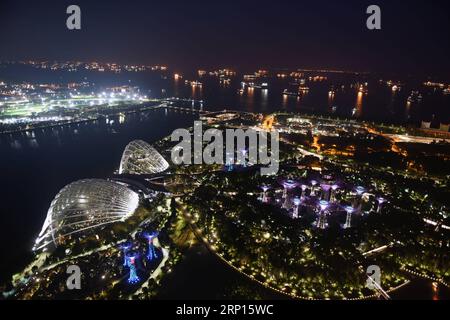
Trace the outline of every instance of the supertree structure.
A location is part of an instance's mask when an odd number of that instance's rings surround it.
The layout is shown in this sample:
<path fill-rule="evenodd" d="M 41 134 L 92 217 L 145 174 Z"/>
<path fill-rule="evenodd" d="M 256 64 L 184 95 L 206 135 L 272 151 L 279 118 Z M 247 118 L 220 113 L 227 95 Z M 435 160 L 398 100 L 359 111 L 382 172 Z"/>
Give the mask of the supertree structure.
<path fill-rule="evenodd" d="M 346 215 L 346 221 L 342 228 L 346 229 L 351 228 L 351 221 L 352 215 L 354 212 L 354 208 L 351 206 L 347 206 L 345 207 Z"/>
<path fill-rule="evenodd" d="M 326 218 L 327 214 L 326 211 L 329 206 L 329 202 L 324 200 L 321 200 L 319 203 L 319 212 L 318 217 L 315 224 L 316 224 L 316 227 L 323 230 L 327 228 L 328 226 L 327 220 Z"/>
<path fill-rule="evenodd" d="M 292 204 L 292 196 L 291 191 L 297 187 L 298 185 L 298 183 L 296 181 L 292 180 L 284 180 L 282 183 L 282 184 L 284 188 L 283 193 L 283 197 L 284 201 L 283 206 L 284 209 L 290 209 Z"/>
<path fill-rule="evenodd" d="M 268 203 L 269 201 L 267 194 L 267 192 L 270 188 L 270 187 L 266 185 L 262 185 L 264 186 L 261 186 L 262 192 L 263 190 L 261 197 L 263 203 Z"/>
<path fill-rule="evenodd" d="M 137 257 L 136 254 L 130 253 L 127 256 L 127 267 L 129 267 L 129 274 L 128 283 L 133 284 L 135 284 L 140 281 L 140 279 L 137 274 L 136 265 L 136 261 Z"/>
<path fill-rule="evenodd" d="M 293 199 L 294 206 L 293 215 L 294 218 L 298 218 L 299 216 L 299 208 L 302 202 L 301 198 L 296 197 L 296 198 Z"/>

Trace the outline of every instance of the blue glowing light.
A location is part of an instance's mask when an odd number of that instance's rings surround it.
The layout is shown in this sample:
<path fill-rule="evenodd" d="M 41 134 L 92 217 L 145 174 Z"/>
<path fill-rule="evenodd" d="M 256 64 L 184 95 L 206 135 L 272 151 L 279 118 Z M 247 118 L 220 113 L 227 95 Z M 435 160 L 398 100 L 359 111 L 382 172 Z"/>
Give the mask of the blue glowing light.
<path fill-rule="evenodd" d="M 365 188 L 361 186 L 358 186 L 356 189 L 356 191 L 358 195 L 361 195 L 365 192 Z"/>
<path fill-rule="evenodd" d="M 128 283 L 133 284 L 138 283 L 140 280 L 138 276 L 137 277 L 136 264 L 136 257 L 132 255 L 127 257 L 127 265 L 130 269 L 128 281 Z"/>
<path fill-rule="evenodd" d="M 159 234 L 158 232 L 153 232 L 148 234 L 144 234 L 144 236 L 148 241 L 148 248 L 147 259 L 150 261 L 157 258 L 157 254 L 153 241 Z"/>
<path fill-rule="evenodd" d="M 322 201 L 319 202 L 319 207 L 320 205 L 321 211 L 322 211 L 326 210 L 329 204 L 327 201 L 322 200 Z"/>
<path fill-rule="evenodd" d="M 127 266 L 127 255 L 128 251 L 132 248 L 132 244 L 129 242 L 123 243 L 121 247 L 123 251 L 124 261 L 123 266 Z"/>

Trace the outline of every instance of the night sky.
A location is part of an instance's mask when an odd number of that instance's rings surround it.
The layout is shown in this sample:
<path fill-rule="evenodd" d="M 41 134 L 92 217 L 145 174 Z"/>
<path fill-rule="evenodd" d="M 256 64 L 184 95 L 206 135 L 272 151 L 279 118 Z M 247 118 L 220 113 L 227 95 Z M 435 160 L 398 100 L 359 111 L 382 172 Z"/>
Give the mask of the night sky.
<path fill-rule="evenodd" d="M 433 75 L 450 75 L 450 1 L 431 0 L 409 1 L 401 0 L 379 1 L 352 0 L 276 1 L 233 0 L 221 1 L 212 0 L 172 1 L 135 0 L 119 1 L 90 0 L 86 1 L 44 0 L 38 1 L 0 0 L 0 59 L 18 60 L 23 59 L 63 60 L 73 59 L 87 61 L 153 64 L 164 64 L 179 69 L 221 67 L 235 67 L 248 70 L 261 67 L 318 68 L 331 68 L 364 71 L 383 71 Z M 82 12 L 82 31 L 69 31 L 66 27 L 66 7 L 71 4 L 80 5 Z M 371 4 L 378 4 L 382 10 L 382 31 L 371 31 L 366 28 L 366 7 Z"/>

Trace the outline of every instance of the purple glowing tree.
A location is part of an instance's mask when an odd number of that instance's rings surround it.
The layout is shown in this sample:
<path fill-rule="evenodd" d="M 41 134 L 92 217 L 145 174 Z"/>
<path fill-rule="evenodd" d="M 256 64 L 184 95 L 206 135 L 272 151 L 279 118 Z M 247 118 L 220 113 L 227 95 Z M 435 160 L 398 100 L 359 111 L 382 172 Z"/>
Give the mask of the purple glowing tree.
<path fill-rule="evenodd" d="M 267 192 L 270 188 L 269 186 L 264 185 L 260 187 L 263 191 L 262 196 L 261 199 L 262 197 L 262 202 L 264 203 L 268 203 L 268 199 Z"/>
<path fill-rule="evenodd" d="M 157 258 L 157 253 L 153 242 L 154 240 L 158 235 L 157 231 L 152 233 L 146 234 L 143 236 L 147 239 L 148 243 L 148 249 L 147 258 L 150 262 L 151 261 L 156 258 Z"/>
<path fill-rule="evenodd" d="M 291 205 L 291 190 L 295 189 L 298 185 L 299 184 L 295 181 L 291 180 L 285 180 L 282 182 L 283 188 L 284 186 L 283 195 L 284 200 L 283 208 L 288 209 L 290 209 Z"/>
<path fill-rule="evenodd" d="M 327 222 L 326 215 L 326 211 L 329 206 L 329 202 L 324 200 L 321 200 L 319 203 L 320 212 L 319 213 L 318 218 L 316 222 L 316 226 L 320 229 L 326 229 L 328 225 Z"/>
<path fill-rule="evenodd" d="M 122 250 L 123 254 L 124 260 L 123 266 L 127 266 L 127 256 L 128 252 L 132 247 L 132 243 L 128 242 L 125 242 L 125 243 L 121 245 Z"/>

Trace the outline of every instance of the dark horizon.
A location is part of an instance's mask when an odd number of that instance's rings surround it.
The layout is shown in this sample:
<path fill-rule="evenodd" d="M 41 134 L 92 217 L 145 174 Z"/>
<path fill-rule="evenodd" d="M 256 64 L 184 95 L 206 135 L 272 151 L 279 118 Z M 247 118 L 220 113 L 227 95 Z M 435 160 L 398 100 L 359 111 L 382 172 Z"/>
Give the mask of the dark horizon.
<path fill-rule="evenodd" d="M 2 43 L 1 60 L 75 60 L 143 64 L 164 64 L 176 70 L 203 68 L 230 67 L 242 70 L 251 70 L 259 68 L 299 68 L 349 70 L 353 71 L 441 77 L 448 77 L 450 70 L 448 33 L 450 29 L 449 4 L 441 0 L 383 1 L 350 0 L 343 3 L 323 0 L 312 2 L 279 1 L 275 3 L 264 1 L 247 1 L 243 4 L 236 1 L 218 4 L 199 1 L 194 4 L 177 1 L 163 4 L 137 0 L 124 2 L 98 1 L 57 1 L 47 0 L 37 3 L 7 0 L 0 3 L 0 32 Z M 82 13 L 82 30 L 70 31 L 65 27 L 66 7 L 71 4 L 80 5 Z M 369 4 L 378 4 L 382 11 L 382 30 L 370 31 L 365 26 L 367 15 L 365 11 Z"/>

